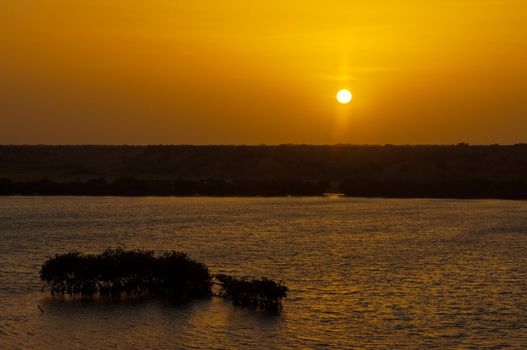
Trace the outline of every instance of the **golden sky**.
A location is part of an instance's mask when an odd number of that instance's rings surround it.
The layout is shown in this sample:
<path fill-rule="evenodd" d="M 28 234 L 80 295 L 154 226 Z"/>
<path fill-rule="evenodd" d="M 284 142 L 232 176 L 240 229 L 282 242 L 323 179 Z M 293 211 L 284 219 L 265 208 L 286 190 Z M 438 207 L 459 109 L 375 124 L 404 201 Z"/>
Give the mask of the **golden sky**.
<path fill-rule="evenodd" d="M 237 0 L 0 0 L 0 143 L 210 144 L 345 143 L 359 144 L 472 143 L 506 143 L 527 142 L 527 0 L 383 0 L 371 1 L 339 0 L 269 0 L 256 2 Z M 334 96 L 340 88 L 348 88 L 354 95 L 349 105 L 339 105 Z"/>

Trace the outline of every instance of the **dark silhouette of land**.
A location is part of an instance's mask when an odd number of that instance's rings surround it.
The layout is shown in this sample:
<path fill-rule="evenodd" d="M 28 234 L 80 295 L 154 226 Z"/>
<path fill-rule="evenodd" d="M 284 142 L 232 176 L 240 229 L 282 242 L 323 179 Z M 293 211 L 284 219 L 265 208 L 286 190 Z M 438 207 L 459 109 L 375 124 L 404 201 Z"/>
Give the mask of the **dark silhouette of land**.
<path fill-rule="evenodd" d="M 288 289 L 283 283 L 264 278 L 257 279 L 237 278 L 224 274 L 212 275 L 206 265 L 192 259 L 184 253 L 171 251 L 155 256 L 153 251 L 116 249 L 108 249 L 97 255 L 80 253 L 75 251 L 63 254 L 58 254 L 44 262 L 40 271 L 41 280 L 45 283 L 44 288 L 49 290 L 52 294 L 87 297 L 100 296 L 110 298 L 156 296 L 168 297 L 180 301 L 198 298 L 209 298 L 213 296 L 213 285 L 217 285 L 219 289 L 218 295 L 232 300 L 233 304 L 261 310 L 280 310 L 281 300 L 287 296 Z"/>
<path fill-rule="evenodd" d="M 306 196 L 321 195 L 327 192 L 339 192 L 352 196 L 527 199 L 527 144 L 507 145 L 472 146 L 460 144 L 449 146 L 350 146 L 346 145 L 326 146 L 293 145 L 271 146 L 0 146 L 0 195 L 120 195 L 141 196 L 145 195 L 180 196 L 202 195 L 213 196 Z"/>

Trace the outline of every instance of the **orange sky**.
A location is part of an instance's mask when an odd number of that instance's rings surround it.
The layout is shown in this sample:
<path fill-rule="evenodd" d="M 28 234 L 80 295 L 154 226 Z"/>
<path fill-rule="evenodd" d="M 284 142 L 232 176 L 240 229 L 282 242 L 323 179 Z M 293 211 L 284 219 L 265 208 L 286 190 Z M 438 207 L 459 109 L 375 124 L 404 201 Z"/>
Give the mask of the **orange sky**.
<path fill-rule="evenodd" d="M 436 1 L 270 0 L 253 3 L 249 1 L 137 0 L 0 0 L 0 143 L 209 144 L 311 143 L 394 144 L 434 143 L 506 143 L 527 142 L 527 3 L 523 0 L 447 0 Z M 341 87 L 353 91 L 354 100 L 344 107 L 336 102 L 335 94 Z"/>

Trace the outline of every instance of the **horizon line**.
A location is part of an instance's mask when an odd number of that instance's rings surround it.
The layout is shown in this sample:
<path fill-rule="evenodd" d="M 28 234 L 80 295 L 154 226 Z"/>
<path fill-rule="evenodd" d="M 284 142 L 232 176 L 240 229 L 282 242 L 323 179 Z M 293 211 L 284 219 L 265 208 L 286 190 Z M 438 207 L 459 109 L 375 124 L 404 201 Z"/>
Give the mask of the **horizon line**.
<path fill-rule="evenodd" d="M 287 143 L 267 144 L 263 143 L 257 144 L 229 144 L 215 143 L 203 144 L 199 143 L 191 144 L 186 143 L 176 144 L 164 144 L 144 143 L 130 144 L 126 143 L 122 144 L 90 143 L 81 143 L 77 144 L 71 143 L 58 144 L 48 143 L 50 144 L 41 143 L 29 144 L 31 143 L 9 144 L 0 144 L 0 147 L 302 147 L 380 147 L 417 147 L 421 146 L 434 147 L 492 147 L 502 146 L 506 147 L 517 146 L 527 146 L 527 143 L 522 142 L 510 143 L 476 143 L 472 144 L 467 142 L 460 142 L 456 143 L 421 143 L 397 144 L 393 143 L 379 144 L 374 143 L 370 144 L 337 143 L 331 144 Z"/>

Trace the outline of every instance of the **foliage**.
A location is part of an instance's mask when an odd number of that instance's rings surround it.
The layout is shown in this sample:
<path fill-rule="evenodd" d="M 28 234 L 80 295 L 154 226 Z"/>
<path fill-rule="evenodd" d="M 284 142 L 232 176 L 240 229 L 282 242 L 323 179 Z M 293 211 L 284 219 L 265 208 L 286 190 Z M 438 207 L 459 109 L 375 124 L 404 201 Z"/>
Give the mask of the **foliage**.
<path fill-rule="evenodd" d="M 458 145 L 372 146 L 337 145 L 333 146 L 285 145 L 275 146 L 94 146 L 44 146 L 0 145 L 0 195 L 79 195 L 104 196 L 319 196 L 327 192 L 339 192 L 351 196 L 527 199 L 527 144 L 520 144 L 507 146 L 491 145 L 486 146 L 462 143 Z"/>
<path fill-rule="evenodd" d="M 37 181 L 30 181 L 14 182 L 9 179 L 0 179 L 0 195 L 77 195 L 100 196 L 192 196 L 198 195 L 209 196 L 238 196 L 242 197 L 253 196 L 321 196 L 329 186 L 323 181 L 269 180 L 244 180 L 206 179 L 142 179 L 130 177 L 119 177 L 112 181 L 108 181 L 104 178 L 91 179 L 86 181 L 68 182 L 60 182 L 44 179 Z"/>
<path fill-rule="evenodd" d="M 108 249 L 99 255 L 85 255 L 78 252 L 72 252 L 64 254 L 58 254 L 44 263 L 40 272 L 41 279 L 46 282 L 48 288 L 52 294 L 61 294 L 91 296 L 97 294 L 109 297 L 117 297 L 123 295 L 143 295 L 170 296 L 182 299 L 189 298 L 208 297 L 212 296 L 212 278 L 206 266 L 189 258 L 186 254 L 173 251 L 168 252 L 156 257 L 153 252 L 140 250 L 128 251 L 117 249 Z"/>
<path fill-rule="evenodd" d="M 76 251 L 56 255 L 45 262 L 40 271 L 41 280 L 46 283 L 46 288 L 53 294 L 87 297 L 97 295 L 105 297 L 137 296 L 166 296 L 180 299 L 211 297 L 213 282 L 207 266 L 191 259 L 184 253 L 172 251 L 156 256 L 153 251 L 137 250 L 126 251 L 121 248 L 109 249 L 98 255 L 80 253 Z M 227 275 L 214 275 L 220 286 L 219 295 L 230 299 L 237 305 L 268 310 L 278 310 L 281 306 L 281 299 L 286 297 L 288 288 L 281 283 L 264 278 L 251 280 L 235 278 Z"/>
<path fill-rule="evenodd" d="M 288 288 L 280 282 L 276 282 L 265 278 L 249 280 L 250 279 L 239 279 L 223 274 L 219 274 L 215 276 L 221 286 L 220 295 L 232 299 L 234 305 L 237 305 L 268 310 L 278 310 L 281 306 L 281 299 L 287 296 Z"/>

